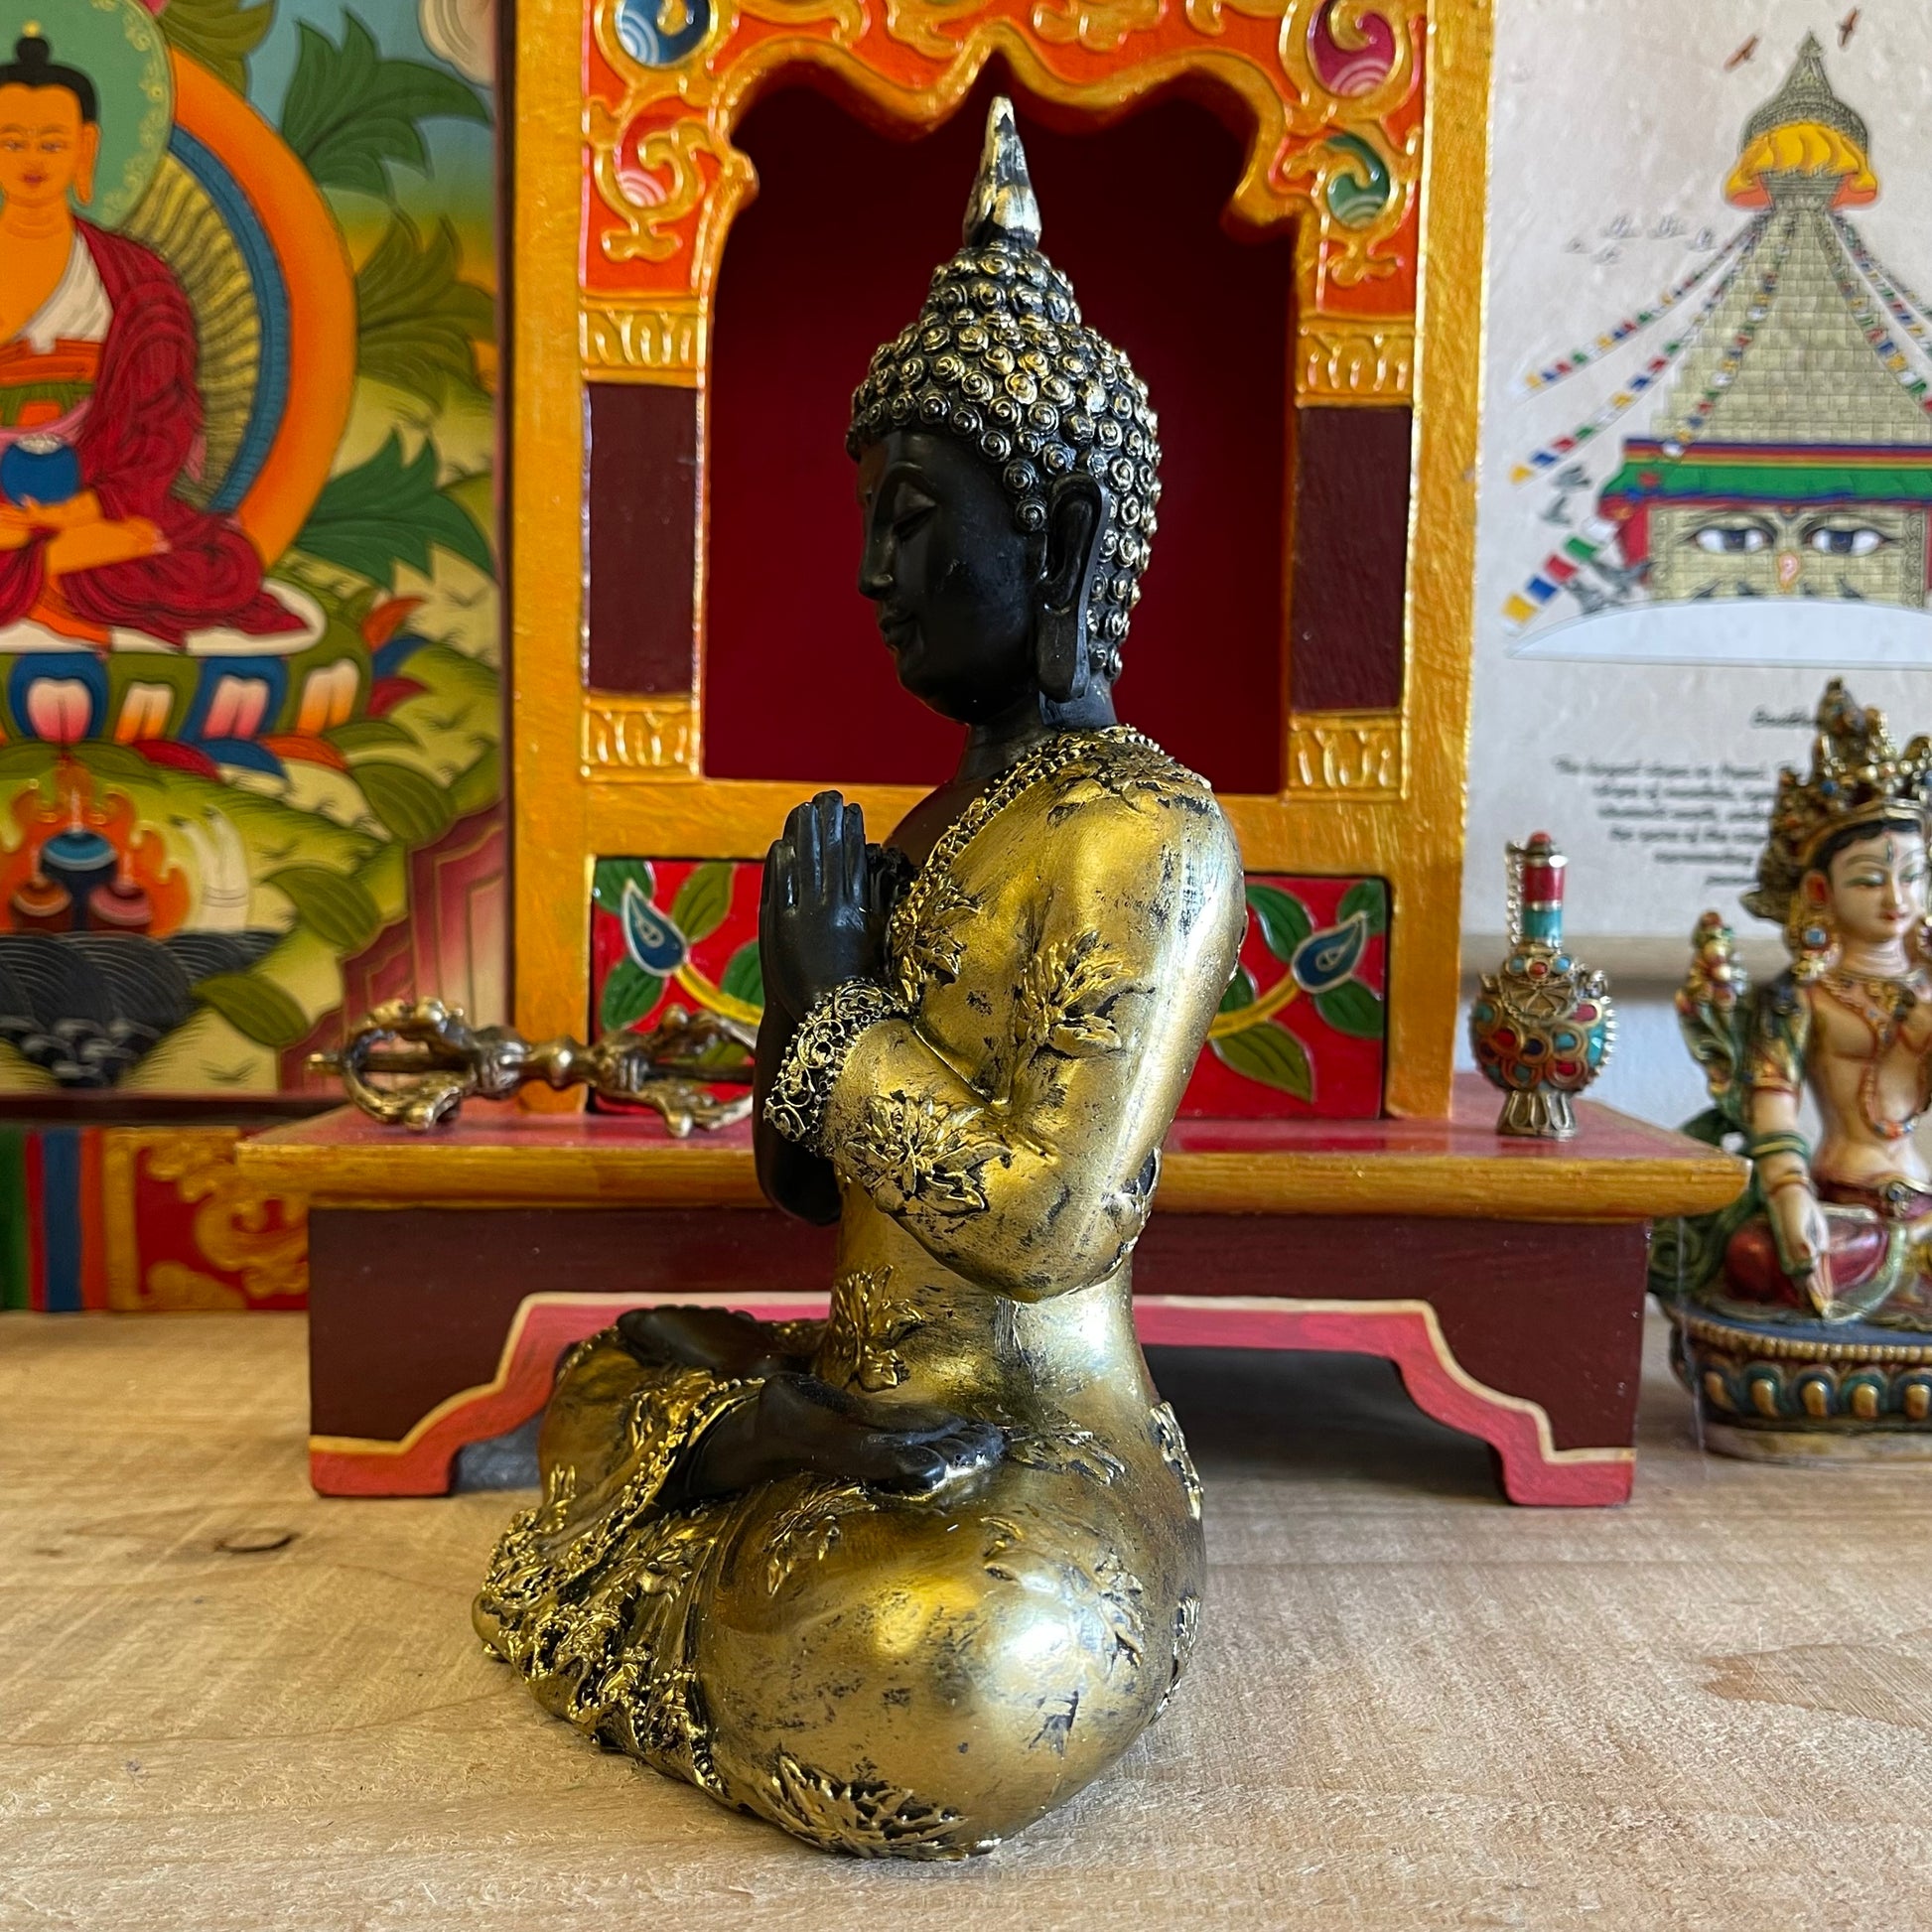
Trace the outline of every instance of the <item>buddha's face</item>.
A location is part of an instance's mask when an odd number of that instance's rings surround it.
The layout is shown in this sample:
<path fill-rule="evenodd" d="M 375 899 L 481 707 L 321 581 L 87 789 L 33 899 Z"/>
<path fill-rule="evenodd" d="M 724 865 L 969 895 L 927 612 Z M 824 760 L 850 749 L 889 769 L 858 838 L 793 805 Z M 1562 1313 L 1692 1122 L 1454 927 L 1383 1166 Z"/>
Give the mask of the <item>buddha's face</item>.
<path fill-rule="evenodd" d="M 1016 526 L 1011 502 L 992 470 L 961 442 L 949 436 L 897 430 L 863 452 L 857 486 L 866 532 L 858 587 L 876 606 L 878 625 L 895 657 L 898 679 L 907 690 L 941 715 L 966 723 L 996 717 L 1036 685 L 1035 646 L 1039 572 L 1033 545 Z"/>
<path fill-rule="evenodd" d="M 83 204 L 91 198 L 93 166 L 98 152 L 99 127 L 83 120 L 78 98 L 66 86 L 29 87 L 18 82 L 0 86 L 0 198 L 10 207 L 35 209 L 65 203 L 70 191 Z"/>
<path fill-rule="evenodd" d="M 1843 938 L 1868 946 L 1884 945 L 1906 936 L 1926 915 L 1927 854 L 1921 833 L 1886 826 L 1842 848 L 1830 857 L 1824 876 L 1833 920 Z"/>

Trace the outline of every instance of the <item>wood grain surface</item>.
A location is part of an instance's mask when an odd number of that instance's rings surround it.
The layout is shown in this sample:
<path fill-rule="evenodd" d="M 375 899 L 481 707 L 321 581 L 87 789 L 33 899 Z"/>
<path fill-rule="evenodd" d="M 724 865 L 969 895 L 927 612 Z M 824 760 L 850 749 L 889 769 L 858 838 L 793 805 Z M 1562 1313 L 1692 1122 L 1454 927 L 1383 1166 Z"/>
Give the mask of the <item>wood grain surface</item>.
<path fill-rule="evenodd" d="M 1652 1350 L 1635 1501 L 1620 1511 L 1518 1511 L 1496 1501 L 1483 1448 L 1415 1416 L 1384 1365 L 1358 1359 L 1165 1353 L 1155 1370 L 1184 1420 L 1207 1482 L 1211 1584 L 1196 1668 L 1165 1719 L 1105 1782 L 992 1858 L 956 1867 L 868 1865 L 821 1856 L 583 1741 L 543 1714 L 468 1634 L 469 1596 L 512 1495 L 422 1502 L 320 1501 L 306 1488 L 301 1316 L 0 1316 L 0 1926 L 259 1932 L 264 1928 L 876 1928 L 1419 1927 L 1816 1929 L 1913 1921 L 1932 1859 L 1932 1469 L 1787 1471 L 1699 1456 L 1686 1401 Z"/>

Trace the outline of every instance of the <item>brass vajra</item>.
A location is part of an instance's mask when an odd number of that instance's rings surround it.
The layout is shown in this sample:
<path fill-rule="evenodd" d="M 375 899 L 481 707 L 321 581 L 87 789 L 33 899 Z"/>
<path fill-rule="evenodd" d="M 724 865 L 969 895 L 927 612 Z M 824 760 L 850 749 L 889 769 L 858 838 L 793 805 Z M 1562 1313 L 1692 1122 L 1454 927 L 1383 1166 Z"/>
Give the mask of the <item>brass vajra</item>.
<path fill-rule="evenodd" d="M 742 1120 L 752 1107 L 749 1092 L 721 1099 L 712 1086 L 750 1086 L 756 1031 L 717 1013 L 691 1016 L 674 1005 L 648 1033 L 614 1032 L 587 1045 L 567 1035 L 533 1043 L 508 1027 L 471 1028 L 462 1010 L 433 998 L 380 1004 L 342 1049 L 310 1055 L 310 1070 L 339 1075 L 353 1104 L 380 1122 L 426 1132 L 454 1118 L 467 1099 L 510 1099 L 523 1085 L 540 1080 L 556 1090 L 583 1085 L 601 1097 L 651 1107 L 677 1137 Z"/>

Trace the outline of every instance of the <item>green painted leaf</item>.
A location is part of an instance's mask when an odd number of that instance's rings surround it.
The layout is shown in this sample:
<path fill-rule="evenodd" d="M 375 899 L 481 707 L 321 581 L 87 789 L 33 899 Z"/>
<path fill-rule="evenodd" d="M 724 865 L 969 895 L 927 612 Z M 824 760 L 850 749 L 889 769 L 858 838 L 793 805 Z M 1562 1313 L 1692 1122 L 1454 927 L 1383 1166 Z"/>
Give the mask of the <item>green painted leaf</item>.
<path fill-rule="evenodd" d="M 689 942 L 695 944 L 717 929 L 728 915 L 732 893 L 733 867 L 729 862 L 711 861 L 697 867 L 679 889 L 670 910 L 671 919 Z"/>
<path fill-rule="evenodd" d="M 759 943 L 755 938 L 740 946 L 728 963 L 720 980 L 721 990 L 730 996 L 761 1010 L 764 1003 Z"/>
<path fill-rule="evenodd" d="M 1313 1073 L 1307 1051 L 1298 1038 L 1274 1022 L 1269 1022 L 1211 1040 L 1210 1045 L 1218 1058 L 1244 1076 L 1311 1102 L 1313 1098 Z"/>
<path fill-rule="evenodd" d="M 375 816 L 405 848 L 414 849 L 427 844 L 440 835 L 451 822 L 452 810 L 447 792 L 422 771 L 397 761 L 371 758 L 358 762 L 352 774 Z"/>
<path fill-rule="evenodd" d="M 1246 898 L 1270 951 L 1285 963 L 1291 962 L 1297 948 L 1312 931 L 1312 919 L 1307 908 L 1298 898 L 1281 889 L 1263 884 L 1250 884 L 1246 890 Z"/>
<path fill-rule="evenodd" d="M 592 895 L 594 903 L 614 917 L 620 916 L 623 892 L 626 882 L 634 882 L 645 899 L 655 901 L 655 882 L 651 867 L 646 860 L 621 859 L 598 859 L 594 869 Z"/>
<path fill-rule="evenodd" d="M 429 174 L 429 155 L 418 121 L 444 116 L 489 124 L 489 108 L 468 84 L 434 66 L 382 56 L 366 25 L 352 12 L 345 12 L 343 42 L 339 48 L 308 22 L 298 23 L 299 51 L 282 109 L 281 134 L 320 186 L 352 190 L 385 200 L 394 199 L 389 168 L 398 164 Z"/>
<path fill-rule="evenodd" d="M 348 756 L 376 747 L 400 744 L 420 750 L 419 741 L 402 726 L 387 718 L 370 718 L 343 724 L 324 734 L 326 740 Z"/>
<path fill-rule="evenodd" d="M 355 878 L 319 867 L 291 867 L 269 874 L 263 882 L 289 897 L 301 921 L 317 933 L 340 959 L 361 951 L 376 937 L 383 923 L 379 907 L 367 889 Z"/>
<path fill-rule="evenodd" d="M 607 1033 L 627 1028 L 647 1014 L 661 997 L 664 987 L 663 978 L 645 972 L 625 957 L 618 962 L 605 981 L 600 1002 L 600 1028 Z"/>
<path fill-rule="evenodd" d="M 273 3 L 245 6 L 238 0 L 172 0 L 161 10 L 158 22 L 167 41 L 209 69 L 233 91 L 245 96 L 249 87 L 247 62 L 274 21 Z"/>
<path fill-rule="evenodd" d="M 1385 932 L 1387 925 L 1387 896 L 1385 883 L 1378 879 L 1357 881 L 1342 897 L 1337 908 L 1337 923 L 1344 922 L 1358 913 L 1365 914 L 1367 932 L 1372 935 Z"/>
<path fill-rule="evenodd" d="M 500 745 L 491 744 L 482 752 L 473 765 L 453 782 L 450 793 L 454 817 L 463 817 L 496 802 L 502 796 L 502 761 Z"/>
<path fill-rule="evenodd" d="M 1384 1004 L 1378 996 L 1359 981 L 1351 979 L 1312 997 L 1321 1019 L 1337 1032 L 1357 1037 L 1382 1038 L 1385 1029 Z"/>
<path fill-rule="evenodd" d="M 1233 977 L 1219 1004 L 1218 1012 L 1223 1013 L 1234 1012 L 1253 1004 L 1256 997 L 1256 983 L 1253 976 L 1245 966 L 1237 966 Z"/>
<path fill-rule="evenodd" d="M 329 479 L 296 541 L 297 549 L 390 588 L 398 561 L 426 575 L 432 573 L 431 547 L 441 546 L 493 577 L 493 563 L 487 542 L 470 514 L 438 487 L 436 447 L 426 440 L 414 459 L 405 460 L 399 433 L 395 431 L 365 463 Z"/>
<path fill-rule="evenodd" d="M 154 779 L 155 767 L 138 753 L 125 746 L 100 742 L 84 742 L 68 748 L 67 755 L 96 775 L 150 781 Z"/>
<path fill-rule="evenodd" d="M 461 246 L 454 225 L 442 216 L 426 239 L 399 208 L 356 277 L 358 344 L 357 373 L 419 396 L 436 408 L 446 408 L 454 397 L 484 395 L 475 346 L 494 334 L 494 305 L 487 291 L 460 279 Z"/>
<path fill-rule="evenodd" d="M 310 1023 L 299 1005 L 284 989 L 253 973 L 214 974 L 194 984 L 193 997 L 215 1012 L 247 1039 L 278 1051 L 294 1044 L 309 1032 Z"/>

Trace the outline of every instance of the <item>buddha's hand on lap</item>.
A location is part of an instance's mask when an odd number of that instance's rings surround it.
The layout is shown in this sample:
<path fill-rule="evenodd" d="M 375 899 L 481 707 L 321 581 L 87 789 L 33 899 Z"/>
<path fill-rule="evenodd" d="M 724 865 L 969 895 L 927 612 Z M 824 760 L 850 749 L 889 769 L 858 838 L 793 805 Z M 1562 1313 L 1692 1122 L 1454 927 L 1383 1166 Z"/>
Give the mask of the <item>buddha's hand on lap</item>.
<path fill-rule="evenodd" d="M 1788 1183 L 1772 1190 L 1767 1208 L 1785 1274 L 1801 1286 L 1814 1278 L 1829 1250 L 1829 1229 L 1822 1209 L 1809 1185 Z"/>
<path fill-rule="evenodd" d="M 633 1355 L 648 1366 L 701 1368 L 731 1380 L 761 1378 L 775 1373 L 803 1371 L 809 1360 L 786 1350 L 782 1330 L 739 1311 L 689 1305 L 672 1305 L 628 1311 L 617 1320 L 618 1335 Z"/>
<path fill-rule="evenodd" d="M 1005 1434 L 993 1424 L 939 1410 L 885 1405 L 854 1398 L 809 1375 L 793 1374 L 770 1377 L 759 1391 L 752 1419 L 752 1447 L 765 1477 L 804 1471 L 849 1479 L 907 1493 L 928 1493 L 994 1465 L 1004 1451 Z"/>
<path fill-rule="evenodd" d="M 877 976 L 883 964 L 883 907 L 873 882 L 862 811 L 829 790 L 794 809 L 766 858 L 760 913 L 760 954 L 767 996 L 798 1017 L 830 989 L 856 978 Z"/>

